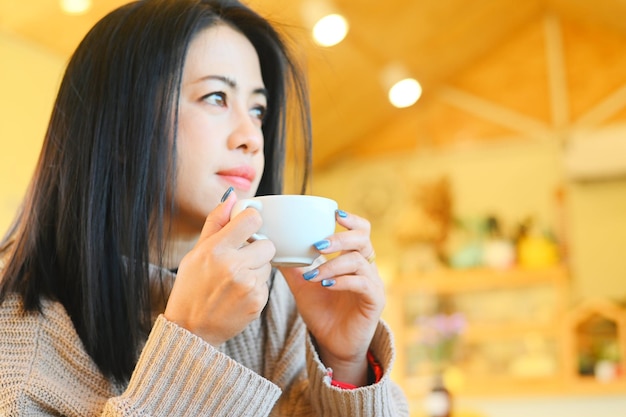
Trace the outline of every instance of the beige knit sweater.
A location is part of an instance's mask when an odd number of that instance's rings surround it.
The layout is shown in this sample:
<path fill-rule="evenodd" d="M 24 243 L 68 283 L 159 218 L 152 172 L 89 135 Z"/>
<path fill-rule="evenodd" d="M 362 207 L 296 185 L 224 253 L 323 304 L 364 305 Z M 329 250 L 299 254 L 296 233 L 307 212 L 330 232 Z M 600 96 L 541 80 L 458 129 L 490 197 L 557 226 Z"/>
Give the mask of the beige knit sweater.
<path fill-rule="evenodd" d="M 198 416 L 225 417 L 254 416 L 347 417 L 364 416 L 395 417 L 408 416 L 408 407 L 402 391 L 388 378 L 394 354 L 390 330 L 383 322 L 379 325 L 370 349 L 385 371 L 381 381 L 373 385 L 352 390 L 343 390 L 330 385 L 303 323 L 296 311 L 294 301 L 284 279 L 277 273 L 267 312 L 265 332 L 259 319 L 252 323 L 239 335 L 216 349 L 191 333 L 158 315 L 130 381 L 126 386 L 117 386 L 103 376 L 86 352 L 63 306 L 55 302 L 44 302 L 44 314 L 21 314 L 21 302 L 16 296 L 8 298 L 0 307 L 0 416 Z"/>

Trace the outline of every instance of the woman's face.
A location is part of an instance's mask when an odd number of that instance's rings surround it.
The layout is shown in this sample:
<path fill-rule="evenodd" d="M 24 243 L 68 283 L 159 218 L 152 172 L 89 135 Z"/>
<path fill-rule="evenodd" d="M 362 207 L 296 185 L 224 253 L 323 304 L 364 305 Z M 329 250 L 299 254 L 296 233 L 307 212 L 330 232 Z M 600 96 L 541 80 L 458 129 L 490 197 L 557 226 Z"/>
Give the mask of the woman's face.
<path fill-rule="evenodd" d="M 226 25 L 220 24 L 199 33 L 190 45 L 184 67 L 180 100 L 178 136 L 178 169 L 176 199 L 177 214 L 173 221 L 174 229 L 180 232 L 196 233 L 200 231 L 209 212 L 214 209 L 227 189 L 232 185 L 240 199 L 255 195 L 264 167 L 262 121 L 267 107 L 267 96 L 262 77 L 258 57 L 254 48 L 245 36 Z"/>

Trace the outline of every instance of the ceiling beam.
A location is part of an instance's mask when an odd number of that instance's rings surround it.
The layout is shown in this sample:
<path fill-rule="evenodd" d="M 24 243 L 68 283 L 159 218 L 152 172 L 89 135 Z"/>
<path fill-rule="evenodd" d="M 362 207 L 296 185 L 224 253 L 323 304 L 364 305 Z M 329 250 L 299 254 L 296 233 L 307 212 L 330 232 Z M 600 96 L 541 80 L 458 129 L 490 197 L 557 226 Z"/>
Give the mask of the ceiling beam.
<path fill-rule="evenodd" d="M 447 86 L 444 86 L 439 89 L 438 94 L 440 100 L 452 106 L 496 124 L 518 132 L 532 138 L 541 138 L 552 137 L 551 128 L 544 123 L 533 118 L 529 117 L 503 106 L 459 89 Z"/>
<path fill-rule="evenodd" d="M 557 16 L 548 12 L 544 18 L 544 26 L 546 45 L 546 52 L 549 95 L 553 127 L 558 130 L 564 129 L 569 125 L 570 121 L 569 101 L 567 84 L 566 67 L 564 56 L 563 43 L 560 22 Z"/>
<path fill-rule="evenodd" d="M 594 127 L 599 125 L 625 108 L 626 108 L 626 84 L 616 90 L 606 98 L 580 117 L 573 125 L 574 128 L 585 128 Z"/>

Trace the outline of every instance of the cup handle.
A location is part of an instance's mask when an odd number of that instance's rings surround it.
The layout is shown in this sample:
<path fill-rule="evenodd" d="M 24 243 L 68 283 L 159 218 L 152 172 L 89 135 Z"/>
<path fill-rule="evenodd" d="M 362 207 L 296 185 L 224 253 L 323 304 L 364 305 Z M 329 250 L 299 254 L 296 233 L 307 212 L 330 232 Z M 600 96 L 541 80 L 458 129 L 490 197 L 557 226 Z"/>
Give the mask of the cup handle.
<path fill-rule="evenodd" d="M 249 199 L 245 199 L 241 200 L 238 200 L 234 205 L 231 211 L 230 216 L 231 220 L 239 214 L 244 210 L 249 207 L 253 208 L 260 212 L 263 210 L 263 206 L 261 202 L 257 200 Z M 257 233 L 253 233 L 249 239 L 256 240 L 263 240 L 268 239 L 267 236 Z"/>

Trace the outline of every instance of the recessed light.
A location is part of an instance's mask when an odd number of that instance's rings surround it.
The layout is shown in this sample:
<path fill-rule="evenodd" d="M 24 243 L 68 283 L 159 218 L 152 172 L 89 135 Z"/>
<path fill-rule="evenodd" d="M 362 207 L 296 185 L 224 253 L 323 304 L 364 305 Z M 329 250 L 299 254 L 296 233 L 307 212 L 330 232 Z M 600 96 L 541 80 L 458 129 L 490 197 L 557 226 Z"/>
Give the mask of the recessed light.
<path fill-rule="evenodd" d="M 313 37 L 316 43 L 326 47 L 333 46 L 341 42 L 347 34 L 348 30 L 348 24 L 345 18 L 338 14 L 330 14 L 320 19 L 315 25 L 313 29 Z"/>
<path fill-rule="evenodd" d="M 404 108 L 413 105 L 420 97 L 422 93 L 422 88 L 418 81 L 412 78 L 406 78 L 399 81 L 390 88 L 388 96 L 391 104 L 398 108 Z"/>
<path fill-rule="evenodd" d="M 91 0 L 61 0 L 60 5 L 63 11 L 68 14 L 77 15 L 86 13 L 90 9 L 91 5 Z"/>

